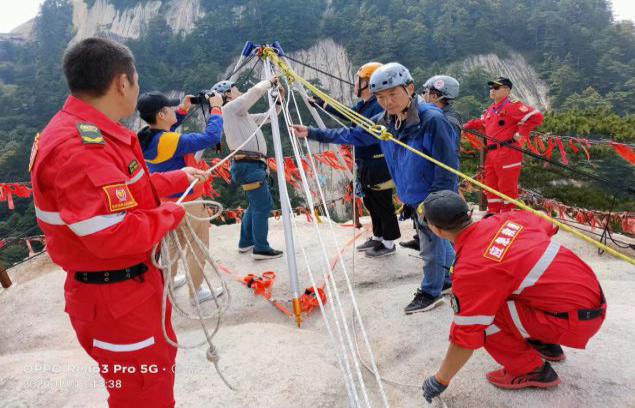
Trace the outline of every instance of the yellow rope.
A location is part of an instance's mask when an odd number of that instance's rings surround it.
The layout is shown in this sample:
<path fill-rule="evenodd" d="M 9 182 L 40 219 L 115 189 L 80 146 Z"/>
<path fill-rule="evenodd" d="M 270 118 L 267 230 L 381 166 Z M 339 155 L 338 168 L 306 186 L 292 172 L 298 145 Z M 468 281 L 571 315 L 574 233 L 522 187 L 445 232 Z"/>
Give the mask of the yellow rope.
<path fill-rule="evenodd" d="M 393 142 L 446 170 L 489 192 L 553 224 L 579 238 L 614 256 L 631 264 L 635 265 L 635 259 L 623 254 L 604 244 L 588 236 L 542 212 L 535 210 L 521 201 L 512 198 L 461 172 L 416 149 L 397 139 L 383 126 L 378 125 L 328 95 L 302 77 L 298 75 L 283 61 L 279 57 L 273 49 L 268 48 L 263 51 L 263 57 L 271 59 L 289 79 L 295 80 L 301 83 L 307 88 L 352 122 L 373 136 L 381 140 Z"/>

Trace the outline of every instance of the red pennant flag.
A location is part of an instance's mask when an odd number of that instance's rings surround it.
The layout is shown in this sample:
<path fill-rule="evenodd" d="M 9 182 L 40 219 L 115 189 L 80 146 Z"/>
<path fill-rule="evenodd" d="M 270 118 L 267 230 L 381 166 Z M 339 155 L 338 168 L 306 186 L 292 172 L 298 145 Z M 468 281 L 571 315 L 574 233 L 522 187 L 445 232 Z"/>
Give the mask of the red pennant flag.
<path fill-rule="evenodd" d="M 621 225 L 624 232 L 630 234 L 635 234 L 635 216 L 631 216 L 630 217 L 628 213 L 623 216 L 623 217 Z"/>
<path fill-rule="evenodd" d="M 624 159 L 630 163 L 630 164 L 635 165 L 635 153 L 632 148 L 623 144 L 612 142 L 611 141 L 611 145 L 616 152 L 617 153 Z"/>
<path fill-rule="evenodd" d="M 567 165 L 569 164 L 564 147 L 562 141 L 558 136 L 556 139 L 556 142 L 560 151 L 563 164 Z"/>
<path fill-rule="evenodd" d="M 578 153 L 579 151 L 579 150 L 575 145 L 573 141 L 573 139 L 569 139 L 569 146 L 574 153 Z"/>

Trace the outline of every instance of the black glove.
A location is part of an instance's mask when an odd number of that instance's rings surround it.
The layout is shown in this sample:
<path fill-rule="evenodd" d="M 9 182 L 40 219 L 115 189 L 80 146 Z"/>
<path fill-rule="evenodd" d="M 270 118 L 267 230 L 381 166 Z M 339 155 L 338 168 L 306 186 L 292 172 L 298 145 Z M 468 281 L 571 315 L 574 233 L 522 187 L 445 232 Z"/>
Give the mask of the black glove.
<path fill-rule="evenodd" d="M 438 382 L 435 376 L 432 376 L 427 378 L 424 382 L 422 386 L 423 393 L 423 397 L 425 398 L 428 403 L 432 403 L 432 399 L 438 397 L 448 387 Z"/>
<path fill-rule="evenodd" d="M 309 98 L 308 97 L 308 101 L 311 106 L 316 107 L 318 106 L 324 108 L 325 104 L 324 100 L 323 100 L 317 96 L 313 96 Z"/>
<path fill-rule="evenodd" d="M 413 208 L 408 205 L 404 205 L 403 208 L 403 209 L 399 217 L 399 220 L 403 221 L 404 220 L 411 219 L 413 214 L 412 209 Z"/>

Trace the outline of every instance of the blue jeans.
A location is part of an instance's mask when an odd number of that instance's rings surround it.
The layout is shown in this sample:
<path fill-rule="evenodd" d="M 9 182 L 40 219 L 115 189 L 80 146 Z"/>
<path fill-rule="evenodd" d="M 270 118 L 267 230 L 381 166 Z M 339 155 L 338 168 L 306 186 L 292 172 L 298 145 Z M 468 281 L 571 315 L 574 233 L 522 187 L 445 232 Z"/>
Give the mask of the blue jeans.
<path fill-rule="evenodd" d="M 257 162 L 234 162 L 231 168 L 232 179 L 235 183 L 242 185 L 257 182 L 261 183 L 261 187 L 246 192 L 249 205 L 243 216 L 241 227 L 241 233 L 239 243 L 239 248 L 243 248 L 253 245 L 255 250 L 260 251 L 267 251 L 272 250 L 267 240 L 268 232 L 268 220 L 273 207 L 273 203 L 265 164 Z"/>
<path fill-rule="evenodd" d="M 444 284 L 451 284 L 449 270 L 454 261 L 455 253 L 450 241 L 437 237 L 428 227 L 417 220 L 417 229 L 420 242 L 420 254 L 423 259 L 423 279 L 421 283 L 421 290 L 432 297 L 439 297 Z"/>

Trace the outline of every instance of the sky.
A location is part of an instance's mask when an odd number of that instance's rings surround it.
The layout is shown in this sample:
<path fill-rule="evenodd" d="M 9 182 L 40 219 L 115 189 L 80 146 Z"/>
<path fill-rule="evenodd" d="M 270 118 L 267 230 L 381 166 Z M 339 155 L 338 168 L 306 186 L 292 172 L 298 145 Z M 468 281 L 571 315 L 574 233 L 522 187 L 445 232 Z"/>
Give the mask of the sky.
<path fill-rule="evenodd" d="M 39 7 L 44 0 L 0 0 L 0 4 L 4 4 L 0 17 L 0 33 L 4 33 L 8 32 L 32 18 L 36 16 Z M 628 19 L 635 21 L 635 0 L 611 0 L 613 7 L 616 19 Z"/>

